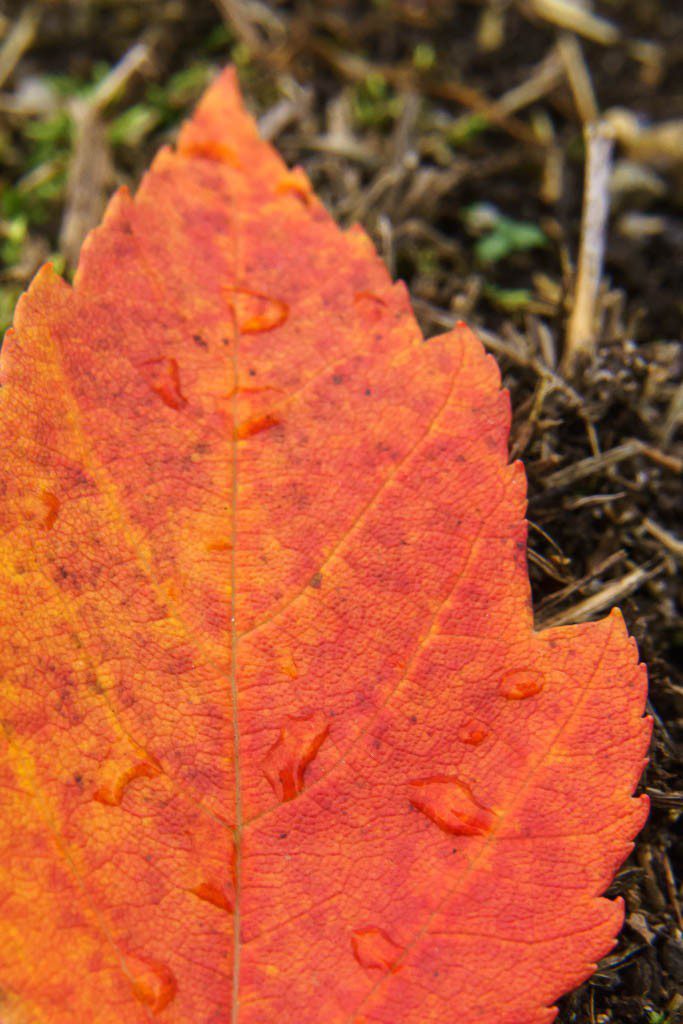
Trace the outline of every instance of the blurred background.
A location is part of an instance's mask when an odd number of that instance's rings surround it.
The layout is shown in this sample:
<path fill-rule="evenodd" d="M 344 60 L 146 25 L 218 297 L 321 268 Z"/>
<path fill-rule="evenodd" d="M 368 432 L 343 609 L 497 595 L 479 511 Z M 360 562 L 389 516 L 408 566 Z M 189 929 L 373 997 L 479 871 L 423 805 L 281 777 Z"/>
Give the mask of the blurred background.
<path fill-rule="evenodd" d="M 654 804 L 651 821 L 611 891 L 627 900 L 627 922 L 618 944 L 591 980 L 562 1002 L 561 1024 L 675 1024 L 683 1020 L 683 919 L 675 866 L 683 860 L 681 758 L 683 632 L 680 564 L 683 557 L 683 400 L 681 331 L 683 223 L 683 5 L 665 0 L 466 0 L 376 0 L 372 2 L 243 0 L 17 0 L 0 4 L 0 328 L 8 326 L 18 296 L 45 259 L 70 278 L 85 234 L 100 220 L 108 196 L 119 183 L 135 187 L 158 146 L 174 141 L 178 126 L 221 66 L 236 64 L 248 104 L 289 163 L 303 165 L 328 209 L 342 225 L 362 222 L 394 275 L 405 279 L 427 336 L 467 318 L 497 359 L 513 401 L 512 456 L 524 458 L 529 478 L 530 566 L 538 625 L 586 621 L 619 604 L 650 668 L 655 737 L 644 786 Z"/>

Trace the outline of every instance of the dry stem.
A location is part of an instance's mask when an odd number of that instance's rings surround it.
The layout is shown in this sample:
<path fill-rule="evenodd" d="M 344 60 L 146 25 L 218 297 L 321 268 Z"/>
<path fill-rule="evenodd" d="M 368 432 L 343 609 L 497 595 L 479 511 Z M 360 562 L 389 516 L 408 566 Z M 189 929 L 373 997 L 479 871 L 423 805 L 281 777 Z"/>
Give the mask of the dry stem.
<path fill-rule="evenodd" d="M 586 160 L 580 246 L 574 301 L 567 330 L 563 369 L 568 375 L 574 371 L 580 358 L 592 358 L 595 351 L 595 318 L 596 304 L 602 273 L 606 232 L 609 210 L 609 187 L 612 165 L 613 139 L 610 131 L 601 123 L 592 123 L 585 126 Z"/>

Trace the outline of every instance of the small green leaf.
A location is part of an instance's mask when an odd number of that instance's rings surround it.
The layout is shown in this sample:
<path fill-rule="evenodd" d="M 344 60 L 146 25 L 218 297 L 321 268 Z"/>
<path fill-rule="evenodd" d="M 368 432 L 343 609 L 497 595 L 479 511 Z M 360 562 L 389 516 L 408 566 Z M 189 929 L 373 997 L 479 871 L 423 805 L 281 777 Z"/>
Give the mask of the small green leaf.
<path fill-rule="evenodd" d="M 533 222 L 519 221 L 504 215 L 494 206 L 488 203 L 478 203 L 464 209 L 463 214 L 465 226 L 470 234 L 481 236 L 475 244 L 474 250 L 477 261 L 484 264 L 497 262 L 514 253 L 547 246 L 547 238 L 543 231 Z"/>
<path fill-rule="evenodd" d="M 108 127 L 108 136 L 111 143 L 115 145 L 137 146 L 159 123 L 162 117 L 160 111 L 153 109 L 149 104 L 141 103 L 130 107 L 112 121 Z"/>
<path fill-rule="evenodd" d="M 424 72 L 431 70 L 434 66 L 436 62 L 436 53 L 433 47 L 430 43 L 422 42 L 416 45 L 413 51 L 412 60 L 413 66 L 417 71 Z"/>
<path fill-rule="evenodd" d="M 397 117 L 400 112 L 402 103 L 400 97 L 396 96 L 386 79 L 381 73 L 373 72 L 367 76 L 356 88 L 353 96 L 352 107 L 355 120 L 363 127 L 381 127 L 386 125 Z"/>
<path fill-rule="evenodd" d="M 466 115 L 455 120 L 449 127 L 446 134 L 448 142 L 455 147 L 459 147 L 473 140 L 489 127 L 489 122 L 483 114 L 476 113 L 471 115 Z"/>

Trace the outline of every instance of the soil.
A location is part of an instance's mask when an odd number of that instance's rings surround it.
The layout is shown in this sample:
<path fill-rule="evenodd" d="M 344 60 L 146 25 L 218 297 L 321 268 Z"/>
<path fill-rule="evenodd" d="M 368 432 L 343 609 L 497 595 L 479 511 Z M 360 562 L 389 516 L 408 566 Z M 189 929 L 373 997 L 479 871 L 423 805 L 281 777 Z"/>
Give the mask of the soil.
<path fill-rule="evenodd" d="M 303 165 L 329 209 L 341 223 L 363 222 L 392 271 L 407 282 L 426 334 L 439 333 L 461 317 L 469 320 L 498 359 L 514 410 L 512 455 L 524 459 L 529 480 L 530 567 L 538 624 L 585 621 L 619 603 L 651 674 L 649 710 L 655 721 L 650 760 L 641 786 L 653 802 L 649 822 L 609 892 L 626 901 L 626 922 L 616 947 L 584 985 L 561 1001 L 561 1024 L 672 1024 L 683 1021 L 683 920 L 675 867 L 683 863 L 681 750 L 683 625 L 680 610 L 682 590 L 683 351 L 680 344 L 683 171 L 683 7 L 663 0 L 606 0 L 591 9 L 598 20 L 557 28 L 547 13 L 561 5 L 533 0 L 397 0 L 270 3 L 242 0 L 46 0 L 0 5 L 0 313 L 6 327 L 18 294 L 50 253 L 67 275 L 73 271 L 83 233 L 99 219 L 105 198 L 117 183 L 136 184 L 157 147 L 169 140 L 217 68 L 236 63 L 250 105 L 289 163 Z M 587 224 L 581 224 L 587 147 L 583 123 L 597 115 L 615 136 L 604 266 L 597 270 L 587 349 L 574 356 L 571 319 L 580 290 L 576 267 Z M 121 60 L 119 89 L 110 91 L 112 68 Z"/>

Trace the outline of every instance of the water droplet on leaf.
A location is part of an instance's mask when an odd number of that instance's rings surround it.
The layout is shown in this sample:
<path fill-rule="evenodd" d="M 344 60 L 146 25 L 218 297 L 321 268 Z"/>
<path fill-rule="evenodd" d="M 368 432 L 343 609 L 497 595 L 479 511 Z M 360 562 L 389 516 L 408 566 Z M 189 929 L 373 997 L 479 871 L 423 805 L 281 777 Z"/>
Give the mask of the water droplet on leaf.
<path fill-rule="evenodd" d="M 269 331 L 283 324 L 289 315 L 289 307 L 286 302 L 243 288 L 229 286 L 224 289 L 235 319 L 239 334 L 251 334 Z"/>
<path fill-rule="evenodd" d="M 296 679 L 298 677 L 299 673 L 295 660 L 291 651 L 287 651 L 284 655 L 280 662 L 280 666 L 283 672 L 292 679 Z"/>
<path fill-rule="evenodd" d="M 329 724 L 325 715 L 321 712 L 312 712 L 298 716 L 288 716 L 285 720 L 278 739 L 266 755 L 263 767 L 264 773 L 276 795 L 282 801 L 289 801 L 302 792 L 306 769 L 316 756 L 329 730 Z"/>
<path fill-rule="evenodd" d="M 43 491 L 41 495 L 42 502 L 45 507 L 45 515 L 43 521 L 43 525 L 46 530 L 51 530 L 58 516 L 60 508 L 60 502 L 56 495 L 49 491 Z"/>
<path fill-rule="evenodd" d="M 232 542 L 226 539 L 218 538 L 214 540 L 208 541 L 205 546 L 207 552 L 222 552 L 232 550 Z"/>
<path fill-rule="evenodd" d="M 250 396 L 261 395 L 267 393 L 283 395 L 285 392 L 283 388 L 269 385 L 257 386 L 246 385 L 239 383 L 225 395 L 228 400 L 238 395 L 242 396 L 246 395 Z"/>
<path fill-rule="evenodd" d="M 134 957 L 127 957 L 125 961 L 126 969 L 135 997 L 154 1013 L 159 1013 L 173 1001 L 177 991 L 177 983 L 173 972 L 165 965 L 146 959 Z"/>
<path fill-rule="evenodd" d="M 237 424 L 235 431 L 235 440 L 244 440 L 277 426 L 281 424 L 281 419 L 275 415 L 267 412 L 265 415 L 255 416 Z"/>
<path fill-rule="evenodd" d="M 403 948 L 394 942 L 384 930 L 380 928 L 370 926 L 354 930 L 351 934 L 351 942 L 354 957 L 362 967 L 381 969 L 387 971 L 396 971 L 400 956 L 403 952 Z"/>
<path fill-rule="evenodd" d="M 369 324 L 374 324 L 381 320 L 385 314 L 386 304 L 385 300 L 380 296 L 368 291 L 359 291 L 354 296 L 354 302 L 360 316 Z"/>
<path fill-rule="evenodd" d="M 469 721 L 460 728 L 459 737 L 463 743 L 473 746 L 478 746 L 485 740 L 488 734 L 488 729 L 481 725 L 475 721 Z"/>
<path fill-rule="evenodd" d="M 543 688 L 543 679 L 540 673 L 530 670 L 517 670 L 505 674 L 500 685 L 500 693 L 508 700 L 522 700 L 537 695 Z"/>
<path fill-rule="evenodd" d="M 418 809 L 424 813 L 444 831 L 450 834 L 465 836 L 483 835 L 491 830 L 495 818 L 492 812 L 477 802 L 468 786 L 451 776 L 438 775 L 430 777 L 409 782 L 411 787 L 410 802 Z"/>
<path fill-rule="evenodd" d="M 182 410 L 188 403 L 181 390 L 180 371 L 177 361 L 173 358 L 164 357 L 159 359 L 149 360 L 138 366 L 153 392 L 158 395 L 167 406 L 175 410 Z"/>
<path fill-rule="evenodd" d="M 93 795 L 93 799 L 103 804 L 111 806 L 120 806 L 127 786 L 135 779 L 156 777 L 162 773 L 161 765 L 154 759 L 149 759 L 126 764 L 111 762 L 105 770 L 105 777 Z"/>
<path fill-rule="evenodd" d="M 192 893 L 200 899 L 213 905 L 219 909 L 229 912 L 233 911 L 233 903 L 223 887 L 211 882 L 203 882 L 193 889 Z"/>

